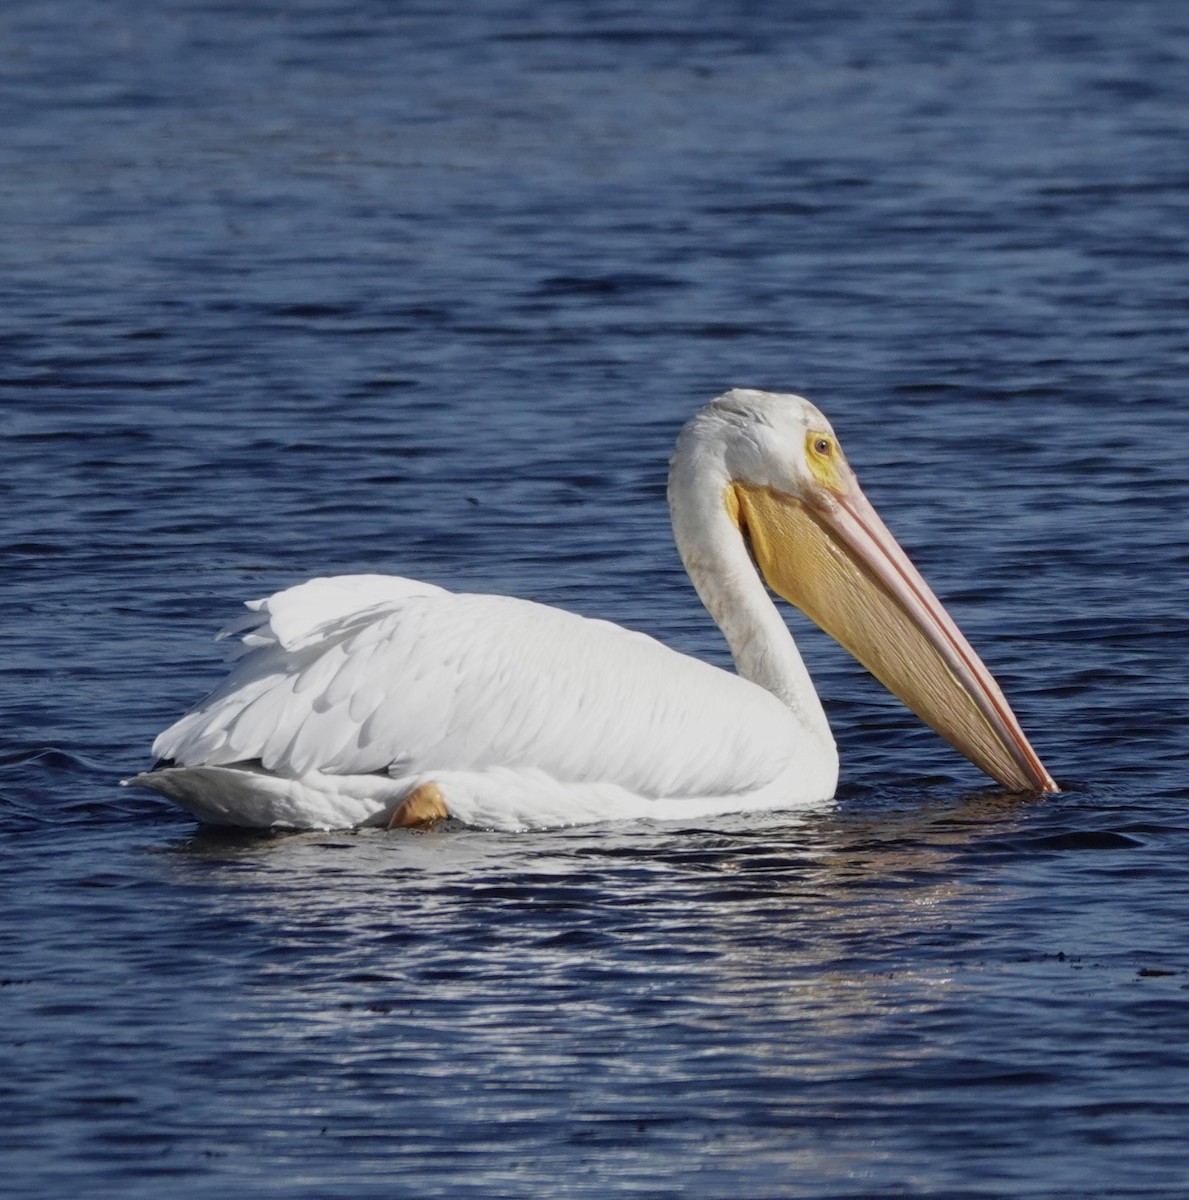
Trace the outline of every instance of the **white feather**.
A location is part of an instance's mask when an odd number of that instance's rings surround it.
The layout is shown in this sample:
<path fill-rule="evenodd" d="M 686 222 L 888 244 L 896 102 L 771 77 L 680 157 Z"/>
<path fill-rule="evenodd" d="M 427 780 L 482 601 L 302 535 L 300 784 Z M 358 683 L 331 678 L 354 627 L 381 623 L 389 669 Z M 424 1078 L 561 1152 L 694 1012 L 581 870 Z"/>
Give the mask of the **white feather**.
<path fill-rule="evenodd" d="M 332 776 L 490 775 L 500 771 L 532 772 L 555 790 L 579 784 L 602 783 L 638 796 L 713 796 L 762 787 L 786 769 L 792 745 L 790 713 L 757 686 L 618 627 L 522 600 L 412 588 L 383 603 L 363 594 L 359 613 L 343 610 L 349 578 L 312 581 L 298 608 L 284 592 L 259 605 L 271 617 L 226 683 L 154 742 L 154 753 L 177 764 L 212 766 L 257 761 L 271 774 L 298 779 L 314 770 Z M 272 613 L 301 614 L 278 629 Z M 656 695 L 657 679 L 667 681 L 663 695 Z M 330 601 L 320 613 L 317 598 Z"/>

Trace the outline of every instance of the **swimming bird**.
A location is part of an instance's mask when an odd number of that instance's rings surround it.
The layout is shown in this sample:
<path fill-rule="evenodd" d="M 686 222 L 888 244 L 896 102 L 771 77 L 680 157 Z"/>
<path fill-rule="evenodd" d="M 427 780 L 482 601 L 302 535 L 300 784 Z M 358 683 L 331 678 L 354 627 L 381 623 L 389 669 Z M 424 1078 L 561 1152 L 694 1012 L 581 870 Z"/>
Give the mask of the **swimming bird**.
<path fill-rule="evenodd" d="M 674 536 L 686 571 L 728 643 L 738 674 L 676 652 L 648 636 L 529 601 L 496 595 L 462 594 L 392 575 L 352 575 L 314 579 L 247 604 L 251 614 L 226 631 L 241 636 L 238 664 L 224 683 L 154 741 L 159 766 L 126 782 L 158 791 L 207 823 L 242 827 L 308 829 L 417 825 L 448 817 L 475 826 L 514 830 L 630 818 L 692 818 L 730 811 L 807 808 L 833 798 L 840 764 L 827 718 L 795 642 L 767 589 L 801 609 L 949 743 L 1010 791 L 1057 791 L 991 675 L 864 496 L 829 421 L 800 396 L 734 388 L 699 410 L 682 429 L 670 465 L 668 496 Z"/>

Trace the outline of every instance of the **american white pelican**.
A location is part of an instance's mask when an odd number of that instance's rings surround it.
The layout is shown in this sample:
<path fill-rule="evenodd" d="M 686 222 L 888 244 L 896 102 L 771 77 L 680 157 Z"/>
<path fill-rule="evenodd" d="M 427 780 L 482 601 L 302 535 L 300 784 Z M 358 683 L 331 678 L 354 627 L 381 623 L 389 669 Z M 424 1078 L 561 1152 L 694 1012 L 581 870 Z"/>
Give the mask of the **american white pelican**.
<path fill-rule="evenodd" d="M 242 633 L 241 660 L 226 682 L 154 741 L 161 765 L 128 781 L 166 795 L 207 823 L 262 828 L 318 829 L 415 824 L 447 816 L 478 826 L 517 830 L 631 817 L 688 818 L 728 811 L 806 807 L 830 800 L 838 782 L 838 756 L 825 714 L 799 653 L 764 584 L 804 611 L 952 745 L 1009 790 L 1057 790 L 990 674 L 863 495 L 825 416 L 802 397 L 735 389 L 704 406 L 684 427 L 671 462 L 668 493 L 676 545 L 698 593 L 730 644 L 737 675 L 675 652 L 649 637 L 532 602 L 492 595 L 458 594 L 397 576 L 359 575 L 315 579 L 247 604 L 254 614 L 223 633 Z"/>

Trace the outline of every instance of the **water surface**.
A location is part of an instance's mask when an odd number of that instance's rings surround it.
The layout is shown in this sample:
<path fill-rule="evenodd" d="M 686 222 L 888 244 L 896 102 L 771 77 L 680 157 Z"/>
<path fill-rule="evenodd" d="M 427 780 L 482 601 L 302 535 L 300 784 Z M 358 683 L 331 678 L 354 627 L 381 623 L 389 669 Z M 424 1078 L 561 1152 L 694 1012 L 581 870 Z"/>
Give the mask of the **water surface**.
<path fill-rule="evenodd" d="M 431 6 L 314 2 L 283 6 L 16 0 L 0 12 L 0 548 L 7 580 L 0 702 L 0 1110 L 8 1196 L 421 1196 L 1183 1196 L 1189 1169 L 1189 993 L 1184 591 L 1189 342 L 1189 14 L 1171 0 L 1117 6 L 1011 2 L 981 14 L 934 3 L 780 10 L 670 0 L 637 12 L 608 4 L 477 4 L 446 18 Z M 731 385 L 807 391 L 830 414 L 869 494 L 1002 682 L 1063 794 L 1031 803 L 998 792 L 797 616 L 790 618 L 831 714 L 844 758 L 839 801 L 822 812 L 511 835 L 474 831 L 255 838 L 206 832 L 162 800 L 117 787 L 147 763 L 151 738 L 224 672 L 209 636 L 245 600 L 317 573 L 382 570 L 539 599 L 643 628 L 690 654 L 727 661 L 672 549 L 663 501 L 665 458 L 694 407 Z"/>

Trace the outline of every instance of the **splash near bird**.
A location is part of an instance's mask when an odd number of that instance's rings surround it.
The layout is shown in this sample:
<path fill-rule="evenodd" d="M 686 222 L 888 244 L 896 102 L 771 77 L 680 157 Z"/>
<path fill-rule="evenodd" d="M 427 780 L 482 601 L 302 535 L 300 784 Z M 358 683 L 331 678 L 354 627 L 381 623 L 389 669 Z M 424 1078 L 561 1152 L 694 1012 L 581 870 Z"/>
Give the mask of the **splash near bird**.
<path fill-rule="evenodd" d="M 318 578 L 248 604 L 252 615 L 227 631 L 243 638 L 238 664 L 222 685 L 156 739 L 153 749 L 163 764 L 127 782 L 155 790 L 211 824 L 261 828 L 320 829 L 419 824 L 448 816 L 471 825 L 511 830 L 630 818 L 689 818 L 734 811 L 807 808 L 832 799 L 838 780 L 838 755 L 824 710 L 793 640 L 767 589 L 801 609 L 949 743 L 1008 790 L 1050 792 L 1058 788 L 1025 737 L 998 685 L 864 496 L 828 420 L 800 396 L 733 389 L 703 407 L 683 428 L 671 461 L 668 496 L 675 539 L 687 572 L 730 647 L 737 675 L 685 656 L 640 633 L 531 602 L 496 595 L 456 594 L 429 584 L 385 575 Z"/>

